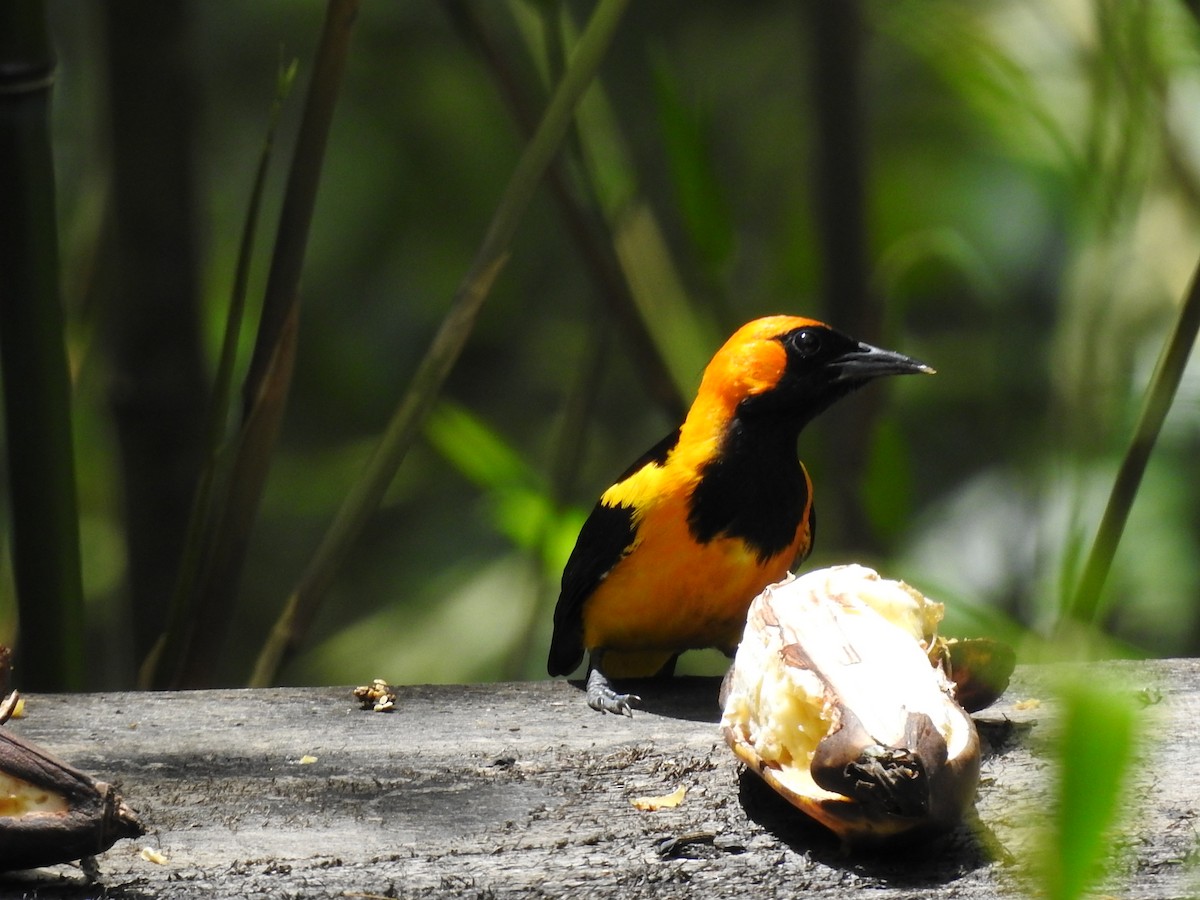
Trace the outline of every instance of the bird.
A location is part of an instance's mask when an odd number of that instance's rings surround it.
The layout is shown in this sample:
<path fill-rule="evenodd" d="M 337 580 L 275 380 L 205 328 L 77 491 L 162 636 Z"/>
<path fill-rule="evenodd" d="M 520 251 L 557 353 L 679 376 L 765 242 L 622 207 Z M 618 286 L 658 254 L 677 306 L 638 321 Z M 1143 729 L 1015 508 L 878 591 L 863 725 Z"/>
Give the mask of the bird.
<path fill-rule="evenodd" d="M 782 579 L 810 553 L 815 531 L 812 481 L 798 456 L 797 441 L 805 426 L 836 401 L 880 376 L 935 372 L 930 366 L 906 355 L 867 344 L 812 318 L 775 314 L 747 322 L 730 337 L 706 366 L 696 396 L 682 424 L 630 465 L 601 496 L 583 524 L 563 571 L 547 662 L 550 676 L 570 675 L 587 655 L 586 701 L 596 711 L 630 716 L 641 697 L 615 690 L 610 680 L 672 674 L 677 657 L 688 649 L 718 648 L 732 658 L 743 632 L 749 603 L 764 587 Z"/>

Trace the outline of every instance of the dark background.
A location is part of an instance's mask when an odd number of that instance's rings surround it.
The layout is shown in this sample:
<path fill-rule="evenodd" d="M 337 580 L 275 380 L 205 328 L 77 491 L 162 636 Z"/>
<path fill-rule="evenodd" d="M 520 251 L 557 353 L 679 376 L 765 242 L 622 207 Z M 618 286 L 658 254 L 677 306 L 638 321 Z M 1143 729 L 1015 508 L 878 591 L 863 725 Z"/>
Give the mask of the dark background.
<path fill-rule="evenodd" d="M 1200 67 L 1195 22 L 1180 3 L 914 1 L 638 4 L 628 11 L 569 150 L 572 181 L 602 209 L 659 356 L 689 400 L 707 357 L 739 323 L 770 312 L 806 314 L 931 363 L 939 375 L 875 385 L 822 418 L 800 440 L 820 511 L 814 565 L 865 561 L 947 603 L 950 632 L 1015 635 L 1014 625 L 1048 629 L 1089 541 L 1200 246 Z M 242 223 L 281 58 L 300 61 L 268 186 L 260 246 L 269 248 L 324 6 L 319 2 L 49 4 L 59 64 L 53 130 L 74 404 L 93 687 L 131 684 L 139 633 L 156 634 L 155 603 L 171 580 L 197 459 L 195 436 L 219 347 Z M 542 675 L 557 578 L 587 508 L 627 463 L 677 423 L 666 392 L 650 384 L 629 329 L 614 313 L 545 189 L 534 202 L 438 409 L 326 600 L 303 653 L 282 674 L 287 683 L 484 680 Z M 374 1 L 362 8 L 329 143 L 304 274 L 296 378 L 217 680 L 244 682 L 258 646 L 382 430 L 469 264 L 523 144 L 494 70 L 481 59 L 447 4 Z M 1197 473 L 1200 383 L 1189 372 L 1155 453 L 1105 594 L 1105 626 L 1129 645 L 1155 655 L 1193 654 L 1200 647 Z M 537 113 L 546 100 L 537 5 L 519 0 L 463 5 Z M 260 250 L 249 297 L 260 299 L 268 253 Z M 568 17 L 581 27 L 591 4 L 569 4 Z"/>

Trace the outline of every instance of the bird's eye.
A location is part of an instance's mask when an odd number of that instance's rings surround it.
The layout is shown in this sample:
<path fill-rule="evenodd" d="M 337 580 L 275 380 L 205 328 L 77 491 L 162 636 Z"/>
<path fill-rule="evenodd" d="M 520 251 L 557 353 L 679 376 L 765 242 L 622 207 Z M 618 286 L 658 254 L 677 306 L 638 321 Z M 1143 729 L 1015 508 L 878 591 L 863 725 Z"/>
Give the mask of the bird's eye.
<path fill-rule="evenodd" d="M 808 329 L 803 329 L 794 333 L 791 340 L 792 345 L 797 354 L 802 357 L 808 357 L 814 355 L 820 348 L 822 341 L 818 332 Z"/>

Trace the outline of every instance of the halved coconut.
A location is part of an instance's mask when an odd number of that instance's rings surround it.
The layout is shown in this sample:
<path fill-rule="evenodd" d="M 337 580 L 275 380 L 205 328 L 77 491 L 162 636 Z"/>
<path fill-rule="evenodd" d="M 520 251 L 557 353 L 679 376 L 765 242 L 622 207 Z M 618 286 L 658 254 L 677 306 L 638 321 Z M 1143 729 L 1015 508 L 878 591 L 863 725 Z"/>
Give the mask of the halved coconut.
<path fill-rule="evenodd" d="M 736 754 L 786 799 L 851 843 L 878 842 L 919 830 L 944 829 L 957 823 L 973 800 L 979 776 L 979 740 L 971 717 L 954 701 L 954 685 L 927 657 L 943 608 L 903 583 L 885 580 L 866 567 L 851 565 L 818 570 L 767 588 L 751 605 L 742 642 L 722 689 L 722 733 Z"/>

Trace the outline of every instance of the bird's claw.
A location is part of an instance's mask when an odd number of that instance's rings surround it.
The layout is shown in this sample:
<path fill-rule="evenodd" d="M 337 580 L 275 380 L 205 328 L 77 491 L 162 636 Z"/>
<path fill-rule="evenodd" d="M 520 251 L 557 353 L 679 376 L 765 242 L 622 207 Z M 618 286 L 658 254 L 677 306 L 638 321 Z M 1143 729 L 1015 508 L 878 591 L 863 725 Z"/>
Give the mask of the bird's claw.
<path fill-rule="evenodd" d="M 633 707 L 641 704 L 641 698 L 637 695 L 619 693 L 612 688 L 605 676 L 596 669 L 592 669 L 588 674 L 586 697 L 588 705 L 593 709 L 602 712 L 627 716 L 632 718 Z"/>
<path fill-rule="evenodd" d="M 617 693 L 610 688 L 603 693 L 589 694 L 587 702 L 591 708 L 603 712 L 623 715 L 632 718 L 633 714 L 633 707 L 641 704 L 641 699 L 639 695 Z"/>

